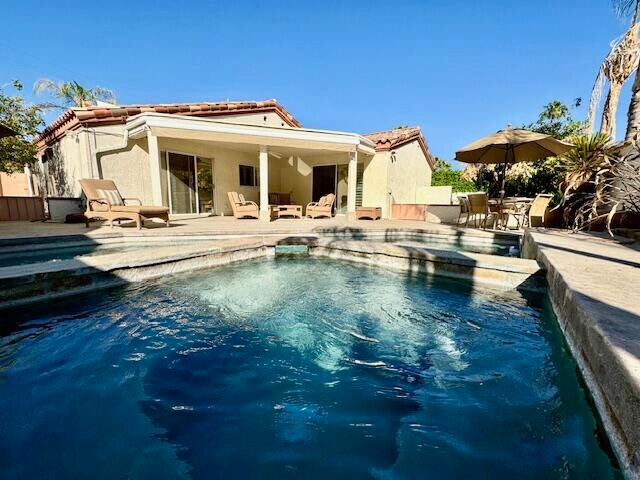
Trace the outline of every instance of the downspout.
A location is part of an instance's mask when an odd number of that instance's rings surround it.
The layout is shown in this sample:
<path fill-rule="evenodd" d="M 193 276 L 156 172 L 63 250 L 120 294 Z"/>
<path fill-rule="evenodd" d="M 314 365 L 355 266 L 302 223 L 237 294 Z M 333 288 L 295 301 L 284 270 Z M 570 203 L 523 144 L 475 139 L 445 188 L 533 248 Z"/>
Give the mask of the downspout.
<path fill-rule="evenodd" d="M 86 148 L 87 154 L 89 161 L 89 166 L 90 174 L 91 178 L 96 178 L 94 168 L 94 157 L 92 153 L 92 150 L 90 140 L 90 134 L 89 136 L 90 129 L 86 128 L 84 129 L 86 144 Z"/>
<path fill-rule="evenodd" d="M 388 219 L 392 219 L 393 192 L 390 186 L 390 178 L 391 164 L 393 160 L 394 156 L 394 150 L 388 150 L 388 157 L 386 163 L 387 167 L 386 180 L 386 189 L 387 193 L 386 197 L 387 197 L 386 201 L 387 205 L 387 215 Z"/>

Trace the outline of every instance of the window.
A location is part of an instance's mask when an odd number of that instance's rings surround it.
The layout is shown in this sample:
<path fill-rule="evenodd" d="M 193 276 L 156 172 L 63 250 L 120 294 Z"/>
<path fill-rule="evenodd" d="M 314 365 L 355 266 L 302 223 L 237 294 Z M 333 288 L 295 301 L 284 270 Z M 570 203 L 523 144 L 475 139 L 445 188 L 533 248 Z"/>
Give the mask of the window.
<path fill-rule="evenodd" d="M 240 186 L 257 186 L 257 181 L 256 168 L 252 166 L 239 165 L 239 172 Z"/>

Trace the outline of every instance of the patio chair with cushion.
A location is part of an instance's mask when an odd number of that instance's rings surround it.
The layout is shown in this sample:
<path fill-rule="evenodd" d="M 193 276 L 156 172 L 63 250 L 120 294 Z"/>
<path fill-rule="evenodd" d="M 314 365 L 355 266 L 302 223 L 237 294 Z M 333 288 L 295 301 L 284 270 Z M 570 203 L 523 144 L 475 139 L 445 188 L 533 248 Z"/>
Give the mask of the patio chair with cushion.
<path fill-rule="evenodd" d="M 113 228 L 113 221 L 123 219 L 134 220 L 138 229 L 142 227 L 145 220 L 153 218 L 162 219 L 169 227 L 169 208 L 162 206 L 143 206 L 141 201 L 136 198 L 123 198 L 112 180 L 104 179 L 81 179 L 79 182 L 87 200 L 87 207 L 85 213 L 85 223 L 88 228 L 90 219 L 100 218 L 108 221 Z M 137 202 L 139 205 L 127 205 L 127 202 Z"/>
<path fill-rule="evenodd" d="M 468 215 L 469 219 L 472 219 L 476 228 L 480 226 L 487 229 L 487 222 L 491 220 L 491 226 L 495 227 L 499 214 L 498 212 L 491 211 L 486 193 L 482 192 L 477 193 L 471 193 L 467 195 L 468 205 Z"/>
<path fill-rule="evenodd" d="M 319 199 L 318 202 L 313 202 L 309 203 L 306 207 L 305 214 L 307 217 L 314 218 L 324 217 L 331 218 L 332 216 L 332 212 L 333 204 L 336 198 L 334 194 L 330 193 L 330 194 L 324 196 Z"/>
<path fill-rule="evenodd" d="M 548 206 L 554 196 L 550 194 L 538 194 L 533 201 L 529 209 L 527 217 L 529 227 L 535 227 L 544 226 L 545 216 L 547 212 Z"/>
<path fill-rule="evenodd" d="M 228 192 L 228 197 L 232 208 L 233 214 L 236 219 L 249 218 L 259 219 L 259 207 L 254 201 L 246 201 L 243 195 L 236 192 Z"/>

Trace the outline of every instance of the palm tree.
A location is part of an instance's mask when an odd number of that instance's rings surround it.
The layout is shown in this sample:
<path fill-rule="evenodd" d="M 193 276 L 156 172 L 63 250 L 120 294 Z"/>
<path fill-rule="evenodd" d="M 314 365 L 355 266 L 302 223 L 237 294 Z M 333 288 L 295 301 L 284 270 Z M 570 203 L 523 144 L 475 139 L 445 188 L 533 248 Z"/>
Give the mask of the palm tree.
<path fill-rule="evenodd" d="M 626 141 L 633 142 L 636 146 L 640 146 L 640 138 L 638 138 L 640 131 L 640 62 L 637 68 L 632 90 L 631 99 L 627 116 L 627 128 L 625 138 Z M 640 12 L 640 0 L 612 0 L 616 12 L 619 16 L 626 17 L 631 15 L 631 26 L 637 23 Z"/>
<path fill-rule="evenodd" d="M 75 81 L 57 83 L 49 79 L 40 79 L 34 83 L 34 93 L 39 94 L 46 92 L 61 100 L 63 104 L 47 104 L 46 106 L 50 108 L 84 107 L 91 105 L 95 105 L 98 100 L 114 103 L 116 102 L 115 93 L 108 89 L 98 86 L 91 88 L 84 87 Z"/>

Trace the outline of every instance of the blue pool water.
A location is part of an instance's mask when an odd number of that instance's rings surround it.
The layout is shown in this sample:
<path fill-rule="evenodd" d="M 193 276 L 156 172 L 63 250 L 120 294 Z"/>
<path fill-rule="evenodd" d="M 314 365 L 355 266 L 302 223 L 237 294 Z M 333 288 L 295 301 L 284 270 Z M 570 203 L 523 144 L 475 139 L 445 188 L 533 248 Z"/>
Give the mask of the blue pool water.
<path fill-rule="evenodd" d="M 50 304 L 25 311 L 3 312 L 0 324 L 0 478 L 150 478 L 349 478 L 411 479 L 486 478 L 581 478 L 606 479 L 620 477 L 570 356 L 545 299 L 512 293 L 472 292 L 467 284 L 393 273 L 334 261 L 307 259 L 280 259 L 240 264 Z"/>

